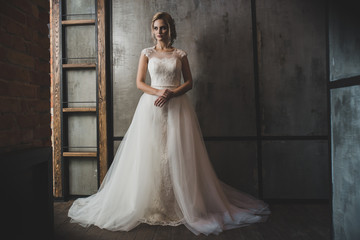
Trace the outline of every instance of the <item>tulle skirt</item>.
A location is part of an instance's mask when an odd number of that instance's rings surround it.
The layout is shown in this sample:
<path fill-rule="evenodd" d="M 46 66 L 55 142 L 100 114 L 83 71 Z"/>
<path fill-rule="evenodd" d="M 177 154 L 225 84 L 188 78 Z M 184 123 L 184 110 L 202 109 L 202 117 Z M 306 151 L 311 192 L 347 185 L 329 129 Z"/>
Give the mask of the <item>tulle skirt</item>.
<path fill-rule="evenodd" d="M 192 106 L 186 94 L 173 98 L 161 108 L 154 106 L 155 96 L 144 93 L 140 99 L 131 124 L 97 193 L 88 197 L 75 200 L 68 213 L 71 220 L 84 226 L 95 225 L 102 228 L 114 231 L 129 231 L 141 223 L 176 226 L 182 223 L 195 234 L 217 234 L 224 230 L 244 226 L 258 222 L 265 221 L 270 211 L 266 203 L 247 194 L 239 191 L 221 182 L 217 177 L 210 163 L 196 115 Z"/>

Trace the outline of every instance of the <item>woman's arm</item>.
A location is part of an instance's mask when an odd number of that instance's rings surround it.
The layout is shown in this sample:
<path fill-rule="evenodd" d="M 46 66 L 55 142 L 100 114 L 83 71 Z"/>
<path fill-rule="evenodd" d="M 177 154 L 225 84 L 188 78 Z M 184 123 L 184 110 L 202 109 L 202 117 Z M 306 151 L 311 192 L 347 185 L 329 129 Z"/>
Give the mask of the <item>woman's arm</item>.
<path fill-rule="evenodd" d="M 193 85 L 193 81 L 191 72 L 187 56 L 184 56 L 182 59 L 182 71 L 184 82 L 184 83 L 177 88 L 172 90 L 174 94 L 172 95 L 175 96 L 179 96 L 186 93 L 187 91 L 191 90 Z"/>

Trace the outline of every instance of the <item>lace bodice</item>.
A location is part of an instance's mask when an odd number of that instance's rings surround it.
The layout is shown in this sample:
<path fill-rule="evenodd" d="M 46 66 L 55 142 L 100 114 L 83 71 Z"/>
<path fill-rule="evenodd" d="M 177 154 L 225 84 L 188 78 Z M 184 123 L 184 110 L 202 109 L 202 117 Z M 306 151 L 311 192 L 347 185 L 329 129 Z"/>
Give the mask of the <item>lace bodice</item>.
<path fill-rule="evenodd" d="M 178 87 L 181 83 L 181 74 L 182 64 L 181 59 L 187 54 L 182 50 L 176 48 L 171 52 L 160 52 L 154 49 L 156 47 L 149 47 L 151 48 L 146 48 L 142 50 L 142 54 L 143 54 L 149 59 L 148 64 L 148 69 L 150 74 L 151 80 L 151 86 L 157 88 L 173 88 Z"/>

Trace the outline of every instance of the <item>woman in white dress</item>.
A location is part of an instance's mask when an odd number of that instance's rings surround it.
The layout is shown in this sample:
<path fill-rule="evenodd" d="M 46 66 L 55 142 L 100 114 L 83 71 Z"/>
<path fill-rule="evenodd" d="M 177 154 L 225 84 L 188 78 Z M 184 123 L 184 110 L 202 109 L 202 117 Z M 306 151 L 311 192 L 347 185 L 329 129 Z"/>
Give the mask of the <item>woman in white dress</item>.
<path fill-rule="evenodd" d="M 196 115 L 192 106 L 186 94 L 192 87 L 192 78 L 186 52 L 171 46 L 176 37 L 174 20 L 168 13 L 160 12 L 153 16 L 151 27 L 153 37 L 156 43 L 153 47 L 143 49 L 140 56 L 136 83 L 138 88 L 144 92 L 140 99 L 131 124 L 97 193 L 86 198 L 78 198 L 71 207 L 68 214 L 72 222 L 76 222 L 84 226 L 95 225 L 102 228 L 114 231 L 129 231 L 141 223 L 145 223 L 153 225 L 168 225 L 175 226 L 183 224 L 195 234 L 217 234 L 225 230 L 243 226 L 258 222 L 265 221 L 270 212 L 267 204 L 260 200 L 239 191 L 221 182 L 217 177 L 210 163 Z M 151 86 L 145 83 L 146 73 L 149 69 L 151 80 Z"/>

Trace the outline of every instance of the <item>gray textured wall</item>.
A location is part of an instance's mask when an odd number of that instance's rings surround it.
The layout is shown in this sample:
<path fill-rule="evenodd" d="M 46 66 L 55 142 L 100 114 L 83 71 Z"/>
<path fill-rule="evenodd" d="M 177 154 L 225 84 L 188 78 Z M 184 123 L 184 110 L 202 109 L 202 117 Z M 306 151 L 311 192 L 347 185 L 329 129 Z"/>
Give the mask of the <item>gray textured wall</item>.
<path fill-rule="evenodd" d="M 331 89 L 330 93 L 331 99 L 331 125 L 332 171 L 333 195 L 332 199 L 333 215 L 333 228 L 335 240 L 351 240 L 360 239 L 360 231 L 359 227 L 360 217 L 360 142 L 360 85 L 349 86 Z M 360 19 L 357 9 L 357 5 L 355 1 L 334 1 L 330 1 L 329 24 L 329 44 L 330 66 L 330 80 L 344 83 L 343 78 L 354 77 L 360 78 L 360 30 L 358 26 Z"/>
<path fill-rule="evenodd" d="M 357 30 L 359 21 L 358 5 L 358 1 L 352 0 L 346 0 L 342 1 L 334 0 L 330 0 L 329 23 L 329 41 L 330 49 L 329 53 L 330 61 L 330 79 L 331 81 L 360 75 L 360 31 Z"/>
<path fill-rule="evenodd" d="M 69 70 L 64 71 L 64 76 L 66 79 L 66 87 L 67 99 L 69 103 L 67 107 L 96 107 L 96 70 L 91 69 L 89 70 Z"/>
<path fill-rule="evenodd" d="M 70 0 L 63 0 L 65 7 L 62 11 L 72 15 L 65 17 L 70 20 L 76 19 L 90 19 L 94 18 L 94 14 L 90 14 L 95 12 L 95 1 L 97 0 L 76 0 L 78 1 Z M 75 14 L 83 14 L 81 15 L 73 15 Z"/>
<path fill-rule="evenodd" d="M 293 140 L 291 141 L 264 141 L 262 145 L 264 189 L 264 198 L 273 199 L 329 199 L 329 181 L 328 146 L 327 141 L 317 140 Z"/>
<path fill-rule="evenodd" d="M 150 21 L 153 14 L 158 11 L 166 11 L 172 14 L 177 24 L 178 38 L 175 43 L 175 47 L 187 50 L 194 81 L 194 88 L 189 94 L 196 110 L 203 133 L 205 137 L 215 137 L 215 141 L 206 141 L 210 157 L 216 171 L 222 180 L 239 189 L 257 195 L 260 184 L 264 186 L 264 198 L 294 198 L 319 199 L 328 198 L 328 182 L 329 178 L 326 140 L 270 140 L 290 136 L 295 138 L 321 136 L 327 136 L 326 99 L 326 31 L 325 1 L 273 1 L 258 0 L 253 10 L 250 0 L 218 1 L 214 0 L 194 1 L 187 0 L 180 3 L 168 0 L 152 1 L 114 0 L 112 5 L 113 71 L 114 136 L 119 137 L 124 135 L 130 123 L 141 92 L 136 89 L 135 82 L 138 60 L 141 49 L 153 45 L 150 35 Z M 253 47 L 258 50 L 259 96 L 255 95 L 256 78 L 254 72 Z M 253 33 L 252 10 L 257 12 L 256 25 L 258 37 L 253 45 Z M 262 161 L 263 183 L 259 182 L 257 157 L 263 155 Z M 256 116 L 257 111 L 261 120 L 261 134 L 257 135 Z M 256 138 L 262 139 L 262 151 L 260 155 Z M 312 187 L 304 182 L 317 182 Z M 256 99 L 260 104 L 256 110 Z M 265 141 L 263 136 L 270 137 Z M 281 185 L 284 181 L 290 184 Z M 278 189 L 279 183 L 283 189 Z"/>
<path fill-rule="evenodd" d="M 97 160 L 94 158 L 78 158 L 72 157 L 69 162 L 69 195 L 88 195 L 97 192 L 98 187 L 97 178 Z"/>
<path fill-rule="evenodd" d="M 256 0 L 258 42 L 259 90 L 259 95 L 261 122 L 261 132 L 263 136 L 293 136 L 295 140 L 267 140 L 262 143 L 264 198 L 273 198 L 318 199 L 325 199 L 329 197 L 329 177 L 326 140 L 307 140 L 295 141 L 298 136 L 327 136 L 326 81 L 326 39 L 325 30 L 326 22 L 324 1 L 296 1 L 278 0 L 274 1 Z"/>
<path fill-rule="evenodd" d="M 257 1 L 257 20 L 259 44 L 259 70 L 262 135 L 302 136 L 323 135 L 327 135 L 326 94 L 326 37 L 325 28 L 326 22 L 324 1 L 298 1 L 278 0 L 274 1 L 261 0 Z"/>
<path fill-rule="evenodd" d="M 94 151 L 97 149 L 88 147 L 97 147 L 97 134 L 96 115 L 93 113 L 74 113 L 76 114 L 71 114 L 67 117 L 68 135 L 68 141 L 69 151 L 75 151 L 79 152 L 84 151 Z M 97 158 L 78 158 L 72 157 L 67 159 L 68 160 L 69 176 L 69 194 L 74 195 L 88 195 L 96 192 L 98 187 L 97 172 Z"/>
<path fill-rule="evenodd" d="M 336 89 L 331 91 L 332 144 L 333 198 L 333 219 L 335 239 L 354 240 L 359 239 L 360 235 L 359 223 L 360 221 L 360 133 L 360 86 L 349 87 Z"/>
<path fill-rule="evenodd" d="M 95 34 L 95 25 L 77 25 L 75 26 L 66 26 L 65 29 L 65 47 L 64 45 L 65 51 L 63 57 L 70 58 L 95 58 L 97 53 L 96 49 Z M 88 63 L 86 62 L 94 63 L 94 59 L 69 59 L 66 63 Z"/>

